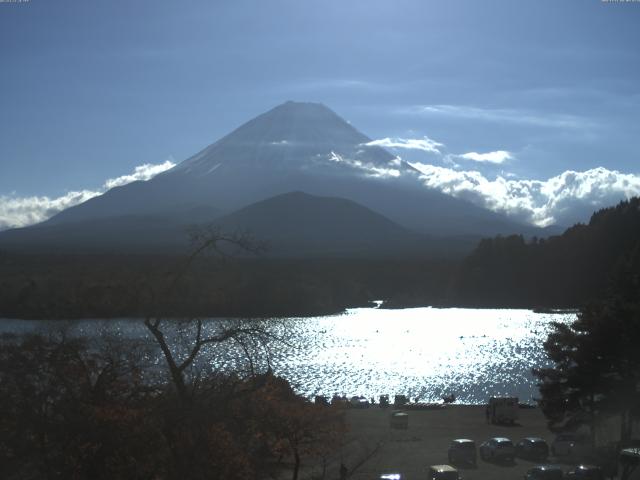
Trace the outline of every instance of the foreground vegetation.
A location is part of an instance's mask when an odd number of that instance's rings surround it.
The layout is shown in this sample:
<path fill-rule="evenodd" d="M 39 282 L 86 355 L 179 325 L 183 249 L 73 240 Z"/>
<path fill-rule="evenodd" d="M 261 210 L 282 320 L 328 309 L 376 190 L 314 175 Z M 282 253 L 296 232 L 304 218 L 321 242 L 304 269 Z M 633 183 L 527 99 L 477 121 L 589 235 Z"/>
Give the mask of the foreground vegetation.
<path fill-rule="evenodd" d="M 107 337 L 89 342 L 59 333 L 46 336 L 33 335 L 23 338 L 4 335 L 0 351 L 0 410 L 0 476 L 5 479 L 213 479 L 218 478 L 253 479 L 278 474 L 296 479 L 303 462 L 328 462 L 333 451 L 340 447 L 344 427 L 340 409 L 312 404 L 296 394 L 286 380 L 274 376 L 268 371 L 203 372 L 189 367 L 180 371 L 181 389 L 162 364 L 154 367 L 148 360 L 158 357 L 156 347 Z"/>

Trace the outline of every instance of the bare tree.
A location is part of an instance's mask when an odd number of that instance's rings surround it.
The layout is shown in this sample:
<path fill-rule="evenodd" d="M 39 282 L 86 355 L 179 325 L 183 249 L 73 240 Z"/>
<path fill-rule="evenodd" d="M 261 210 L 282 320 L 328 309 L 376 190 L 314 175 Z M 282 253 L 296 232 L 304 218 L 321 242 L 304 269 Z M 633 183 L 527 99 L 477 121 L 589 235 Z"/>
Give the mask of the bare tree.
<path fill-rule="evenodd" d="M 169 304 L 176 294 L 177 288 L 197 260 L 203 256 L 213 254 L 216 259 L 227 260 L 241 253 L 259 254 L 265 250 L 265 245 L 257 242 L 245 233 L 225 233 L 214 227 L 206 227 L 192 230 L 191 237 L 194 246 L 191 253 L 176 270 L 168 275 L 167 284 L 155 297 L 156 310 L 145 317 L 144 324 L 154 338 L 161 350 L 167 365 L 172 382 L 181 401 L 189 402 L 192 396 L 187 379 L 187 372 L 192 369 L 199 354 L 208 347 L 234 344 L 241 350 L 249 364 L 250 373 L 255 373 L 255 363 L 253 359 L 256 349 L 261 349 L 268 364 L 269 355 L 268 342 L 274 335 L 270 332 L 269 321 L 252 319 L 224 319 L 212 324 L 197 317 L 191 317 L 184 319 L 167 319 L 164 307 Z M 168 338 L 168 334 L 177 324 L 182 327 L 180 331 L 174 331 L 174 334 L 182 337 L 182 351 L 177 351 L 175 339 Z"/>

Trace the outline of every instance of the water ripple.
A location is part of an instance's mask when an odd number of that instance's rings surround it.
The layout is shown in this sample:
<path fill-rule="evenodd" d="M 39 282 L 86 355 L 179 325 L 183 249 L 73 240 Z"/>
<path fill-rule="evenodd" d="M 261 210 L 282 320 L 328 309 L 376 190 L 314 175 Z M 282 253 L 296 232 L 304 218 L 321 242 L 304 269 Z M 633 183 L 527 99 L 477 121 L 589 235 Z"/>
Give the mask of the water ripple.
<path fill-rule="evenodd" d="M 307 396 L 340 394 L 377 397 L 381 394 L 402 394 L 428 402 L 440 401 L 442 396 L 454 393 L 460 403 L 476 404 L 485 403 L 488 396 L 507 395 L 518 396 L 521 401 L 530 402 L 539 394 L 530 370 L 547 365 L 543 344 L 553 321 L 569 322 L 576 318 L 574 314 L 543 314 L 525 310 L 495 309 L 446 309 L 420 308 L 393 310 L 360 308 L 347 310 L 344 314 L 322 317 L 285 319 L 278 327 L 289 339 L 288 345 L 274 345 L 272 364 L 275 372 L 289 379 L 299 392 Z M 102 322 L 85 320 L 71 323 L 75 333 L 84 336 L 95 336 L 97 330 L 105 330 L 123 337 L 145 338 L 147 334 L 140 320 L 131 319 Z M 238 367 L 243 354 L 237 344 L 226 349 L 205 351 L 202 366 L 229 368 Z M 50 323 L 46 322 L 24 322 L 12 320 L 0 320 L 0 331 L 29 331 Z M 208 321 L 208 328 L 215 329 L 216 319 Z M 180 344 L 176 337 L 174 349 Z"/>

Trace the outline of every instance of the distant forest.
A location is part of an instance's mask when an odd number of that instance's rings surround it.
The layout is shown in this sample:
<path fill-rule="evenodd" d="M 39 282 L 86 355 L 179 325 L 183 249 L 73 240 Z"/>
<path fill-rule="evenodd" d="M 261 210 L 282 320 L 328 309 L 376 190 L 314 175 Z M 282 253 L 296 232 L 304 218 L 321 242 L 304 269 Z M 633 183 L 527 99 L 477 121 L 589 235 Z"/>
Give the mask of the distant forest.
<path fill-rule="evenodd" d="M 132 255 L 35 255 L 0 252 L 0 318 L 101 318 L 142 316 L 161 307 L 166 316 L 254 316 L 261 317 L 336 313 L 348 307 L 364 306 L 373 300 L 384 299 L 388 308 L 428 305 L 439 306 L 547 308 L 578 308 L 602 293 L 613 277 L 625 271 L 640 273 L 640 198 L 633 199 L 594 213 L 588 225 L 575 225 L 559 236 L 543 239 L 512 236 L 483 239 L 472 253 L 464 259 L 402 258 L 373 259 L 323 258 L 312 259 L 240 258 L 223 260 L 211 257 L 200 259 L 183 278 L 172 299 L 160 299 L 155 295 L 184 259 L 174 256 Z"/>
<path fill-rule="evenodd" d="M 579 307 L 601 295 L 613 279 L 624 273 L 640 273 L 640 199 L 636 197 L 615 206 L 600 210 L 593 214 L 588 224 L 578 224 L 570 228 L 561 235 L 544 239 L 533 238 L 529 243 L 521 236 L 498 237 L 482 240 L 474 251 L 463 262 L 454 278 L 450 301 L 455 305 L 485 307 Z"/>
<path fill-rule="evenodd" d="M 13 318 L 47 319 L 137 317 L 156 311 L 161 306 L 165 316 L 222 316 L 263 317 L 330 314 L 340 312 L 346 308 L 370 305 L 372 300 L 383 299 L 396 306 L 434 304 L 444 304 L 454 264 L 451 260 L 439 262 L 434 260 L 300 259 L 241 258 L 228 260 L 205 258 L 194 264 L 175 290 L 172 299 L 158 298 L 157 294 L 182 263 L 183 258 L 162 256 L 32 255 L 0 254 L 0 317 Z"/>

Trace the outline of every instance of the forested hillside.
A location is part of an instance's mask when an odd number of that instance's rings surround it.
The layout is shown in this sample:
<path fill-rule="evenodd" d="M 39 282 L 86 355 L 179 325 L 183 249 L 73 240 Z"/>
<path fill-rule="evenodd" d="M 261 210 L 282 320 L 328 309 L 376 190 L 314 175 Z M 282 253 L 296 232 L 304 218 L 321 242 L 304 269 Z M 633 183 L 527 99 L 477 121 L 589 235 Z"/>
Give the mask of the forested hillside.
<path fill-rule="evenodd" d="M 593 214 L 587 225 L 578 224 L 568 229 L 564 234 L 546 239 L 533 238 L 529 243 L 521 236 L 496 237 L 482 240 L 476 249 L 462 264 L 453 286 L 452 303 L 469 306 L 529 307 L 576 307 L 601 294 L 613 278 L 623 271 L 633 270 L 638 273 L 640 266 L 640 198 L 635 197 L 616 206 L 600 210 Z"/>
<path fill-rule="evenodd" d="M 386 299 L 389 306 L 446 305 L 446 290 L 457 264 L 452 261 L 384 259 L 237 259 L 226 261 L 206 257 L 195 264 L 185 276 L 171 301 L 162 303 L 163 313 L 169 316 L 242 316 L 259 317 L 337 313 L 347 307 L 365 306 L 373 299 Z M 155 256 L 9 255 L 0 253 L 0 318 L 89 318 L 142 317 L 158 308 L 157 294 L 185 260 L 181 257 Z"/>

